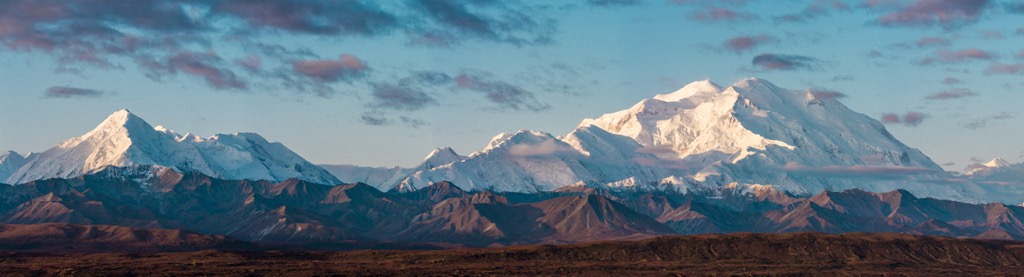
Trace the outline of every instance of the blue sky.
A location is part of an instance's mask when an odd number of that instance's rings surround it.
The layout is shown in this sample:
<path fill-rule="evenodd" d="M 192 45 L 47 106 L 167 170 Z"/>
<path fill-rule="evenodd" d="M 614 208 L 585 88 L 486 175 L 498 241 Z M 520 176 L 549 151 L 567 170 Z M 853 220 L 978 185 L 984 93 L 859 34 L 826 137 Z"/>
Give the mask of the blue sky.
<path fill-rule="evenodd" d="M 464 155 L 481 148 L 497 133 L 529 129 L 564 135 L 583 119 L 625 108 L 644 98 L 674 90 L 689 82 L 708 78 L 723 86 L 746 77 L 760 77 L 784 88 L 833 90 L 850 108 L 883 121 L 897 138 L 921 150 L 948 169 L 960 169 L 974 161 L 1000 156 L 1012 162 L 1024 161 L 1024 116 L 1019 107 L 1024 99 L 1024 5 L 1018 1 L 974 0 L 761 1 L 659 0 L 495 1 L 414 0 L 394 1 L 118 1 L 110 0 L 54 1 L 0 0 L 0 107 L 0 148 L 21 152 L 42 151 L 64 139 L 83 134 L 113 111 L 126 107 L 152 124 L 205 136 L 218 133 L 253 132 L 282 143 L 315 163 L 338 163 L 380 166 L 415 166 L 433 147 L 450 146 Z"/>

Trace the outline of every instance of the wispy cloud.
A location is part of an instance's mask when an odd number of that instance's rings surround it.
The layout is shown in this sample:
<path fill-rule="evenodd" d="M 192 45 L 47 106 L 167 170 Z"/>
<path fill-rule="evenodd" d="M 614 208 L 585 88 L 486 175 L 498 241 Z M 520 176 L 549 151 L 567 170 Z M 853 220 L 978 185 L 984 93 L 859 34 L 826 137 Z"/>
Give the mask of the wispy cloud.
<path fill-rule="evenodd" d="M 321 82 L 333 82 L 341 80 L 350 80 L 364 75 L 370 69 L 362 60 L 355 56 L 350 54 L 341 54 L 337 60 L 313 60 L 297 61 L 292 64 L 292 69 L 299 74 Z"/>
<path fill-rule="evenodd" d="M 842 1 L 838 0 L 815 0 L 800 12 L 773 17 L 773 19 L 776 23 L 785 22 L 805 22 L 820 17 L 829 15 L 831 11 L 850 11 L 851 7 Z"/>
<path fill-rule="evenodd" d="M 598 6 L 632 6 L 641 4 L 644 2 L 641 0 L 587 0 L 587 3 Z"/>
<path fill-rule="evenodd" d="M 866 2 L 865 6 L 882 9 L 893 6 L 900 6 L 894 11 L 883 15 L 875 19 L 877 23 L 884 26 L 940 26 L 947 29 L 951 29 L 975 22 L 980 18 L 982 13 L 991 5 L 990 0 L 915 0 L 909 5 L 901 5 L 890 3 L 881 3 L 884 1 L 872 1 Z M 891 2 L 900 3 L 895 1 Z"/>
<path fill-rule="evenodd" d="M 988 66 L 985 71 L 986 74 L 1015 74 L 1019 73 L 1024 72 L 1024 63 L 1014 63 L 1010 64 L 1000 63 L 995 63 Z"/>
<path fill-rule="evenodd" d="M 103 97 L 109 93 L 102 91 L 98 90 L 81 88 L 61 86 L 54 86 L 46 89 L 43 93 L 43 98 L 62 98 L 66 99 L 71 98 L 96 98 Z"/>
<path fill-rule="evenodd" d="M 696 21 L 711 23 L 749 21 L 760 18 L 754 14 L 722 7 L 708 6 L 698 10 L 694 11 L 690 14 L 689 18 Z"/>
<path fill-rule="evenodd" d="M 975 48 L 967 48 L 969 49 L 955 50 L 949 50 L 945 49 L 937 51 L 932 57 L 928 57 L 918 62 L 923 65 L 928 65 L 936 63 L 951 64 L 982 60 L 992 60 L 997 56 L 992 53 Z"/>
<path fill-rule="evenodd" d="M 942 84 L 949 85 L 954 85 L 963 83 L 963 81 L 957 78 L 953 77 L 947 77 L 943 79 Z"/>
<path fill-rule="evenodd" d="M 468 73 L 464 73 L 453 77 L 456 83 L 456 87 L 459 89 L 477 92 L 484 94 L 486 99 L 495 104 L 501 109 L 514 110 L 524 110 L 538 112 L 550 109 L 549 105 L 538 101 L 533 93 L 521 87 L 503 81 L 487 79 L 484 75 Z"/>
<path fill-rule="evenodd" d="M 391 84 L 378 84 L 373 87 L 372 92 L 373 102 L 369 105 L 374 108 L 415 111 L 437 103 L 436 99 L 417 87 L 413 86 L 406 86 Z"/>
<path fill-rule="evenodd" d="M 1011 119 L 1015 118 L 1014 114 L 1006 112 L 1002 112 L 997 114 L 972 119 L 972 120 L 960 124 L 961 127 L 971 130 L 975 130 L 987 127 L 990 122 Z"/>
<path fill-rule="evenodd" d="M 951 45 L 951 41 L 949 39 L 941 37 L 924 37 L 915 41 L 914 45 L 919 48 L 922 48 L 938 46 L 947 46 Z"/>
<path fill-rule="evenodd" d="M 766 53 L 754 57 L 752 61 L 752 65 L 763 70 L 780 70 L 784 71 L 801 70 L 815 70 L 819 68 L 821 62 L 815 58 L 798 55 L 774 54 Z"/>
<path fill-rule="evenodd" d="M 726 50 L 737 53 L 743 53 L 754 49 L 761 44 L 776 42 L 779 40 L 772 36 L 761 34 L 762 35 L 746 36 L 738 36 L 731 38 L 723 43 L 721 47 Z"/>
<path fill-rule="evenodd" d="M 956 88 L 958 89 L 953 89 L 939 92 L 925 97 L 925 99 L 930 100 L 948 100 L 969 97 L 977 96 L 978 94 L 968 89 L 964 88 Z"/>

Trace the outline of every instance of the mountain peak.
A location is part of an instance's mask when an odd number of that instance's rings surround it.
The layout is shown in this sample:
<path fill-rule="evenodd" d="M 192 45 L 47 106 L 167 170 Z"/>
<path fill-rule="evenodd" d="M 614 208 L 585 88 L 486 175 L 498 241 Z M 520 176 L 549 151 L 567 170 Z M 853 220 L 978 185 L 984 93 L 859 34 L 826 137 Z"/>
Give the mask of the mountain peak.
<path fill-rule="evenodd" d="M 722 88 L 709 80 L 702 80 L 689 83 L 682 88 L 674 92 L 666 94 L 660 94 L 653 97 L 655 99 L 667 102 L 675 102 L 687 98 L 697 94 L 708 93 L 715 93 L 720 92 Z"/>
<path fill-rule="evenodd" d="M 309 162 L 279 143 L 271 143 L 256 133 L 239 133 L 232 135 L 217 135 L 205 140 L 194 136 L 180 136 L 165 127 L 154 127 L 125 108 L 110 115 L 94 129 L 84 135 L 66 140 L 33 158 L 6 178 L 6 183 L 19 184 L 30 181 L 52 178 L 72 178 L 100 171 L 108 167 L 158 166 L 185 172 L 198 172 L 212 177 L 233 180 L 266 180 L 278 182 L 293 178 L 323 184 L 333 185 L 339 182 L 334 176 Z"/>
<path fill-rule="evenodd" d="M 95 128 L 90 132 L 85 135 L 87 136 L 99 133 L 109 132 L 114 130 L 123 129 L 127 130 L 130 132 L 134 132 L 147 131 L 145 132 L 158 131 L 144 120 L 126 109 L 122 109 L 114 112 L 110 115 Z"/>
<path fill-rule="evenodd" d="M 1010 165 L 1010 163 L 1003 159 L 999 157 L 997 157 L 992 160 L 983 164 L 981 165 L 983 165 L 990 168 L 996 168 L 1008 166 Z"/>

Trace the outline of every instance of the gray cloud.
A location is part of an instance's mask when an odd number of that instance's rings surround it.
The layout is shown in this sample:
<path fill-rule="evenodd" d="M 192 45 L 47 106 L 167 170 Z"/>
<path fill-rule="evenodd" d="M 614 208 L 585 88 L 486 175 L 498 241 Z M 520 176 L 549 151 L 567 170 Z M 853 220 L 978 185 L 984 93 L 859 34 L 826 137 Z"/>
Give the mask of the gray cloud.
<path fill-rule="evenodd" d="M 521 87 L 501 81 L 488 79 L 482 75 L 465 73 L 454 77 L 456 88 L 466 90 L 482 93 L 486 96 L 486 99 L 503 109 L 516 110 L 525 110 L 538 112 L 550 109 L 549 105 L 538 101 L 533 93 Z"/>
<path fill-rule="evenodd" d="M 766 53 L 754 57 L 752 61 L 752 65 L 763 70 L 779 70 L 783 71 L 804 70 L 817 70 L 820 66 L 820 61 L 814 58 L 805 56 L 797 55 L 775 54 Z"/>
<path fill-rule="evenodd" d="M 420 110 L 430 105 L 436 104 L 437 100 L 417 87 L 405 86 L 389 84 L 378 84 L 373 86 L 372 93 L 373 101 L 369 106 L 376 108 L 395 110 L 410 111 Z"/>
<path fill-rule="evenodd" d="M 102 97 L 108 94 L 106 92 L 98 90 L 81 88 L 60 86 L 55 86 L 47 88 L 43 93 L 43 98 L 97 98 Z"/>
<path fill-rule="evenodd" d="M 958 99 L 960 98 L 977 96 L 978 94 L 968 89 L 962 88 L 956 88 L 958 89 L 953 89 L 945 91 L 938 92 L 928 96 L 924 99 L 931 100 L 943 100 Z"/>

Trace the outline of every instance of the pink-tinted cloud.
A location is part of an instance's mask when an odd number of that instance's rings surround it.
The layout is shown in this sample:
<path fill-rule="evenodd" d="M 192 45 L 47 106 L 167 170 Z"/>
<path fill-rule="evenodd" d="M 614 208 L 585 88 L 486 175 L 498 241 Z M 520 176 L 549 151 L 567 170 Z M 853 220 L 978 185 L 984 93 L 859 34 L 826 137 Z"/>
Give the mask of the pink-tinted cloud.
<path fill-rule="evenodd" d="M 976 22 L 987 7 L 991 4 L 989 0 L 915 0 L 909 6 L 901 7 L 897 11 L 883 15 L 877 19 L 878 23 L 884 26 L 941 26 L 945 28 L 954 28 L 967 24 Z M 882 3 L 879 1 L 871 1 L 873 7 L 881 7 Z"/>
<path fill-rule="evenodd" d="M 243 20 L 250 25 L 257 28 L 266 28 L 283 30 L 295 32 L 327 35 L 350 34 L 376 34 L 399 26 L 398 21 L 395 16 L 381 10 L 370 2 L 354 1 L 287 1 L 265 0 L 229 0 L 221 1 L 214 7 L 214 11 L 221 14 L 233 15 Z"/>
<path fill-rule="evenodd" d="M 929 115 L 923 113 L 917 112 L 909 112 L 904 114 L 902 118 L 903 124 L 912 127 L 917 126 L 923 122 Z"/>
<path fill-rule="evenodd" d="M 969 97 L 977 96 L 978 94 L 968 89 L 962 88 L 959 88 L 950 90 L 938 92 L 928 96 L 924 99 L 931 100 L 948 100 Z"/>
<path fill-rule="evenodd" d="M 997 55 L 975 48 L 968 48 L 970 49 L 956 50 L 940 50 L 932 57 L 925 58 L 918 63 L 922 65 L 928 65 L 936 63 L 943 63 L 948 64 L 982 60 L 989 60 L 994 59 Z"/>
<path fill-rule="evenodd" d="M 883 114 L 880 120 L 882 123 L 887 124 L 897 124 L 901 123 L 901 120 L 899 115 L 895 113 L 887 113 Z"/>
<path fill-rule="evenodd" d="M 292 68 L 295 72 L 310 78 L 323 82 L 333 82 L 341 80 L 350 80 L 350 79 L 363 76 L 369 68 L 364 62 L 354 55 L 348 54 L 341 54 L 337 60 L 317 60 L 297 61 L 292 64 Z"/>
<path fill-rule="evenodd" d="M 945 77 L 947 78 L 943 79 L 942 84 L 948 85 L 952 85 L 959 84 L 963 83 L 963 81 L 957 78 L 953 77 Z"/>
<path fill-rule="evenodd" d="M 220 89 L 245 89 L 249 86 L 231 71 L 227 69 L 219 67 L 220 58 L 214 54 L 208 54 L 189 52 L 184 52 L 173 56 L 168 60 L 168 64 L 173 71 L 181 71 L 187 74 L 203 78 L 210 86 Z"/>
<path fill-rule="evenodd" d="M 689 17 L 692 20 L 711 23 L 747 21 L 756 19 L 759 17 L 753 14 L 721 7 L 709 6 L 703 9 L 692 12 Z"/>
<path fill-rule="evenodd" d="M 1010 64 L 998 63 L 994 63 L 989 66 L 985 71 L 986 74 L 1015 74 L 1019 73 L 1024 72 L 1024 63 L 1016 63 Z"/>
<path fill-rule="evenodd" d="M 763 70 L 780 70 L 784 71 L 801 70 L 813 70 L 818 68 L 820 63 L 817 59 L 805 56 L 796 55 L 774 54 L 766 53 L 754 57 L 752 61 L 752 65 Z"/>
<path fill-rule="evenodd" d="M 950 40 L 942 37 L 926 37 L 916 40 L 915 45 L 919 48 L 931 47 L 936 46 L 948 46 L 952 43 Z"/>
<path fill-rule="evenodd" d="M 928 116 L 927 114 L 911 111 L 913 112 L 908 112 L 901 116 L 896 113 L 884 113 L 880 120 L 884 124 L 902 124 L 911 127 L 915 127 L 922 123 Z"/>
<path fill-rule="evenodd" d="M 722 44 L 722 48 L 733 52 L 740 53 L 752 50 L 761 44 L 778 41 L 775 37 L 761 34 L 763 35 L 749 36 L 740 36 L 734 37 L 728 40 Z"/>

